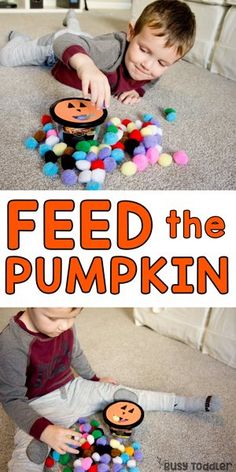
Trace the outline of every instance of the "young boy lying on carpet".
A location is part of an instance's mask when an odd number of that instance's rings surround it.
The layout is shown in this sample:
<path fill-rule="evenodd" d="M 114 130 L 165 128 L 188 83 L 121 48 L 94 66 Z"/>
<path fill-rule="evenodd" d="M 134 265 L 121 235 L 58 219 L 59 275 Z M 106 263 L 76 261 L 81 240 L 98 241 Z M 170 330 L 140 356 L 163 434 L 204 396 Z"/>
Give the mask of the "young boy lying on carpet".
<path fill-rule="evenodd" d="M 93 38 L 87 34 L 82 32 L 73 10 L 69 10 L 63 23 L 67 28 L 58 32 L 33 40 L 29 37 L 13 31 L 9 35 L 9 41 L 0 51 L 0 64 L 6 66 L 43 65 L 53 65 L 52 73 L 56 80 L 72 87 L 81 89 L 85 98 L 90 91 L 92 101 L 100 108 L 109 106 L 111 94 L 115 96 L 122 102 L 128 104 L 137 103 L 149 87 L 155 84 L 161 75 L 173 64 L 183 57 L 193 46 L 195 35 L 195 18 L 188 5 L 178 0 L 157 0 L 146 7 L 134 25 L 129 24 L 128 33 L 120 32 L 105 34 Z"/>
<path fill-rule="evenodd" d="M 80 417 L 85 417 L 102 410 L 118 396 L 122 396 L 122 400 L 128 400 L 131 392 L 136 395 L 138 404 L 145 410 L 171 411 L 180 410 L 189 412 L 204 411 L 217 411 L 220 407 L 220 402 L 216 396 L 194 397 L 184 397 L 169 393 L 121 388 L 113 378 L 99 378 L 92 369 L 80 346 L 78 338 L 75 331 L 74 322 L 81 309 L 77 308 L 28 308 L 13 317 L 0 335 L 0 399 L 6 412 L 13 420 L 17 426 L 15 438 L 15 448 L 8 466 L 9 472 L 36 472 L 43 471 L 43 463 L 51 447 L 61 455 L 67 452 L 75 453 L 79 443 L 76 439 L 74 430 L 69 427 Z M 74 377 L 71 367 L 78 373 L 80 377 Z"/>

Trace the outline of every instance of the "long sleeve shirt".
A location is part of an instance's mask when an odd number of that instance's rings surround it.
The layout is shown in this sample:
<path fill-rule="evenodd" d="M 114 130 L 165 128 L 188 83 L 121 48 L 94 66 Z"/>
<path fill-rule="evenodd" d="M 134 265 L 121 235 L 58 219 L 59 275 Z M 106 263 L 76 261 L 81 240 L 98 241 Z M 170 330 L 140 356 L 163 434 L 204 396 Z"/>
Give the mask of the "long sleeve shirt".
<path fill-rule="evenodd" d="M 51 338 L 41 333 L 36 333 L 29 331 L 20 319 L 21 312 L 12 318 L 7 326 L 0 334 L 0 400 L 6 412 L 20 428 L 37 439 L 39 439 L 43 431 L 52 422 L 45 418 L 40 416 L 30 405 L 30 400 L 40 397 L 61 387 L 74 378 L 71 367 L 82 377 L 86 379 L 98 380 L 79 344 L 78 338 L 74 327 L 64 332 L 57 337 Z"/>

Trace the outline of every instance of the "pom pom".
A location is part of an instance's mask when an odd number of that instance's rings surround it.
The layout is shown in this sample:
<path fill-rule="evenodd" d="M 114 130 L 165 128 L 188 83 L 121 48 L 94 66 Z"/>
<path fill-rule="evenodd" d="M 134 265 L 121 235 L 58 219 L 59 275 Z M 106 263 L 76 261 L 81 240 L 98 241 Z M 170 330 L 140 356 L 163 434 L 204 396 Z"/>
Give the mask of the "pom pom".
<path fill-rule="evenodd" d="M 99 159 L 98 159 L 94 161 L 93 161 L 91 165 L 91 168 L 92 170 L 97 169 L 103 169 L 105 168 L 103 160 Z"/>
<path fill-rule="evenodd" d="M 127 139 L 124 144 L 125 144 L 125 151 L 132 156 L 133 155 L 133 151 L 135 147 L 136 148 L 139 144 L 139 141 L 138 141 L 134 139 Z"/>
<path fill-rule="evenodd" d="M 133 442 L 132 445 L 133 449 L 136 450 L 140 450 L 141 448 L 141 444 L 140 443 L 136 441 L 137 442 Z"/>
<path fill-rule="evenodd" d="M 176 120 L 176 114 L 175 112 L 171 112 L 166 115 L 166 120 L 169 122 L 175 122 Z"/>
<path fill-rule="evenodd" d="M 136 467 L 136 461 L 134 459 L 130 459 L 129 461 L 128 459 L 127 466 L 128 468 L 132 468 Z"/>
<path fill-rule="evenodd" d="M 147 114 L 143 114 L 142 118 L 144 122 L 148 122 L 152 120 L 153 119 L 153 115 L 151 114 L 145 113 Z"/>
<path fill-rule="evenodd" d="M 87 157 L 86 155 L 86 159 L 90 162 L 92 162 L 96 160 L 97 158 L 97 154 L 93 152 L 88 152 Z"/>
<path fill-rule="evenodd" d="M 40 143 L 44 141 L 46 137 L 46 135 L 45 131 L 44 131 L 40 129 L 41 130 L 39 130 L 34 134 L 34 138 Z"/>
<path fill-rule="evenodd" d="M 155 148 L 149 148 L 146 153 L 146 158 L 147 156 L 148 162 L 152 165 L 153 165 L 158 161 L 159 157 L 159 153 L 157 149 L 157 148 L 153 147 Z"/>
<path fill-rule="evenodd" d="M 46 461 L 45 462 L 45 466 L 48 468 L 52 468 L 54 466 L 55 462 L 53 458 L 51 457 L 47 457 Z"/>
<path fill-rule="evenodd" d="M 62 156 L 62 153 L 63 155 L 66 148 L 67 148 L 67 144 L 62 142 L 59 143 L 53 146 L 53 152 L 58 156 Z"/>
<path fill-rule="evenodd" d="M 134 155 L 141 154 L 145 154 L 145 148 L 142 142 L 141 144 L 140 142 L 139 147 L 138 145 L 135 149 L 134 147 L 133 154 Z"/>
<path fill-rule="evenodd" d="M 105 158 L 103 162 L 104 162 L 104 167 L 106 171 L 106 172 L 110 173 L 114 171 L 116 169 L 117 165 L 117 164 L 114 158 L 110 157 L 106 157 L 108 158 Z"/>
<path fill-rule="evenodd" d="M 111 154 L 111 148 L 109 147 L 106 147 L 102 148 L 100 151 L 99 149 L 98 158 L 101 159 L 105 159 L 105 158 L 110 156 Z"/>
<path fill-rule="evenodd" d="M 84 151 L 86 154 L 90 149 L 91 146 L 89 142 L 90 141 L 86 141 L 85 140 L 77 142 L 75 147 L 77 151 Z"/>
<path fill-rule="evenodd" d="M 151 124 L 153 124 L 157 126 L 159 128 L 161 128 L 161 125 L 159 121 L 153 118 L 151 120 Z"/>
<path fill-rule="evenodd" d="M 135 123 L 133 122 L 131 122 L 127 124 L 127 129 L 128 133 L 130 133 L 135 130 L 137 129 Z"/>
<path fill-rule="evenodd" d="M 82 160 L 86 159 L 86 153 L 83 151 L 76 151 L 72 153 L 73 158 L 77 161 L 78 160 Z"/>
<path fill-rule="evenodd" d="M 61 158 L 61 163 L 62 169 L 66 170 L 69 169 L 74 169 L 75 167 L 75 160 L 72 156 L 68 155 L 62 155 Z"/>
<path fill-rule="evenodd" d="M 98 472 L 109 472 L 110 468 L 109 465 L 102 463 L 98 465 Z"/>
<path fill-rule="evenodd" d="M 142 172 L 143 171 L 148 167 L 148 158 L 143 154 L 138 154 L 133 157 L 133 163 L 135 163 L 137 167 L 138 171 Z"/>
<path fill-rule="evenodd" d="M 46 138 L 45 143 L 51 146 L 53 146 L 58 143 L 59 143 L 60 139 L 56 136 L 48 136 L 50 137 Z"/>
<path fill-rule="evenodd" d="M 105 436 L 102 436 L 96 440 L 96 444 L 99 445 L 107 445 L 108 443 L 108 442 Z"/>
<path fill-rule="evenodd" d="M 133 176 L 137 171 L 137 166 L 134 162 L 130 161 L 123 163 L 121 167 L 121 171 L 123 175 L 128 176 Z"/>
<path fill-rule="evenodd" d="M 120 118 L 116 117 L 114 117 L 110 119 L 110 122 L 114 124 L 115 126 L 119 126 L 121 123 L 121 122 Z"/>
<path fill-rule="evenodd" d="M 94 444 L 95 441 L 93 436 L 90 434 L 87 436 L 87 441 L 88 441 L 90 445 Z M 91 427 L 90 428 L 91 430 Z"/>
<path fill-rule="evenodd" d="M 120 142 L 115 143 L 117 144 L 112 145 L 112 149 L 120 149 L 124 150 L 125 148 L 124 143 Z"/>
<path fill-rule="evenodd" d="M 129 459 L 129 455 L 128 454 L 124 452 L 125 453 L 122 453 L 120 457 L 121 459 L 123 464 L 127 463 Z"/>
<path fill-rule="evenodd" d="M 50 115 L 45 114 L 45 116 L 44 114 L 41 118 L 41 123 L 44 125 L 48 123 L 51 123 L 52 121 L 52 119 Z"/>
<path fill-rule="evenodd" d="M 99 150 L 98 146 L 91 146 L 90 148 L 90 152 L 92 152 L 96 154 L 97 155 L 98 154 L 98 150 Z"/>
<path fill-rule="evenodd" d="M 91 163 L 89 161 L 85 160 L 79 160 L 75 162 L 75 165 L 77 169 L 81 171 L 85 170 L 89 170 L 91 167 Z"/>
<path fill-rule="evenodd" d="M 58 462 L 60 458 L 60 454 L 56 451 L 53 451 L 52 454 L 53 459 Z"/>
<path fill-rule="evenodd" d="M 57 161 L 57 157 L 53 151 L 51 150 L 47 151 L 46 152 L 44 155 L 44 158 L 46 163 L 49 162 L 51 162 L 56 163 Z"/>
<path fill-rule="evenodd" d="M 51 135 L 58 136 L 56 130 L 55 129 L 51 129 L 46 132 L 46 137 L 53 136 Z"/>
<path fill-rule="evenodd" d="M 157 134 L 158 130 L 158 128 L 154 125 L 151 125 L 147 126 L 141 129 L 140 132 L 143 137 L 146 136 L 152 136 L 156 134 Z"/>
<path fill-rule="evenodd" d="M 88 140 L 88 141 L 90 145 L 90 147 L 94 146 L 98 147 L 98 140 L 92 139 L 94 140 Z"/>
<path fill-rule="evenodd" d="M 157 144 L 161 144 L 162 140 L 162 138 L 159 134 L 152 136 L 153 135 L 147 136 L 145 136 L 143 140 L 143 145 L 144 145 L 146 149 L 156 146 Z"/>
<path fill-rule="evenodd" d="M 104 148 L 108 148 L 111 149 L 111 146 L 108 144 L 103 143 L 99 145 L 98 148 L 99 151 Z"/>
<path fill-rule="evenodd" d="M 64 154 L 71 155 L 75 152 L 75 149 L 73 147 L 67 146 L 65 150 L 64 149 Z"/>
<path fill-rule="evenodd" d="M 131 120 L 127 119 L 125 119 L 120 122 L 127 127 L 128 124 L 131 123 Z"/>
<path fill-rule="evenodd" d="M 117 141 L 120 141 L 122 138 L 124 134 L 124 131 L 120 129 L 119 129 L 117 133 Z"/>
<path fill-rule="evenodd" d="M 112 469 L 113 472 L 120 472 L 123 467 L 122 464 L 113 464 Z"/>
<path fill-rule="evenodd" d="M 164 109 L 164 111 L 165 115 L 169 115 L 168 114 L 173 112 L 176 113 L 176 110 L 172 108 L 168 108 Z"/>
<path fill-rule="evenodd" d="M 143 453 L 139 450 L 135 450 L 134 455 L 135 460 L 138 461 L 142 461 L 143 457 Z"/>
<path fill-rule="evenodd" d="M 99 462 L 100 460 L 100 454 L 96 452 L 95 451 L 92 455 L 92 459 L 96 462 Z"/>
<path fill-rule="evenodd" d="M 133 456 L 134 452 L 134 450 L 132 446 L 127 446 L 126 448 L 125 446 L 125 451 L 129 456 Z"/>
<path fill-rule="evenodd" d="M 124 156 L 124 151 L 121 149 L 113 149 L 111 153 L 111 157 L 115 159 L 115 161 L 119 163 L 120 162 L 124 159 L 125 155 Z"/>
<path fill-rule="evenodd" d="M 141 142 L 143 138 L 140 131 L 136 129 L 134 130 L 130 133 L 130 134 L 129 138 L 131 139 L 135 139 L 140 142 Z"/>
<path fill-rule="evenodd" d="M 52 123 L 48 123 L 43 126 L 43 130 L 46 132 L 51 129 L 54 129 L 54 127 Z"/>
<path fill-rule="evenodd" d="M 88 470 L 89 470 L 93 462 L 91 458 L 89 457 L 84 458 L 82 460 L 82 465 L 81 463 L 83 470 L 87 471 Z"/>
<path fill-rule="evenodd" d="M 173 159 L 176 163 L 177 164 L 183 166 L 187 164 L 189 159 L 188 155 L 184 152 L 186 151 L 178 151 L 173 154 Z"/>
<path fill-rule="evenodd" d="M 114 124 L 111 124 L 107 127 L 106 132 L 117 133 L 118 131 L 117 125 L 116 127 Z"/>
<path fill-rule="evenodd" d="M 103 454 L 100 459 L 101 463 L 109 464 L 111 460 L 111 456 L 108 454 Z"/>
<path fill-rule="evenodd" d="M 92 177 L 92 171 L 90 170 L 86 170 L 82 171 L 79 175 L 78 179 L 80 183 L 84 183 L 83 184 L 88 182 L 91 181 Z"/>
<path fill-rule="evenodd" d="M 164 167 L 170 166 L 172 162 L 172 157 L 171 155 L 166 153 L 162 153 L 159 158 L 158 163 L 159 164 Z"/>
<path fill-rule="evenodd" d="M 43 171 L 44 175 L 48 176 L 49 177 L 55 177 L 57 174 L 59 170 L 59 169 L 58 165 L 52 162 L 47 162 L 43 167 Z"/>
<path fill-rule="evenodd" d="M 105 179 L 105 175 L 106 173 L 104 169 L 94 169 L 96 170 L 92 170 L 92 180 L 96 182 L 103 183 Z M 95 437 L 97 438 L 99 437 L 103 434 L 100 431 L 96 430 L 92 432 L 92 435 L 95 431 L 97 435 L 99 431 L 100 435 Z"/>
<path fill-rule="evenodd" d="M 24 142 L 25 147 L 28 149 L 29 149 L 33 150 L 37 148 L 39 143 L 38 142 L 35 138 L 31 136 L 31 137 L 26 138 L 26 140 Z"/>
<path fill-rule="evenodd" d="M 47 151 L 52 150 L 52 147 L 49 145 L 44 143 L 40 145 L 39 148 L 39 153 L 41 157 L 43 157 Z"/>
<path fill-rule="evenodd" d="M 87 418 L 81 417 L 80 417 L 77 422 L 80 424 L 83 424 L 87 422 Z"/>
<path fill-rule="evenodd" d="M 115 144 L 118 140 L 117 135 L 117 133 L 107 132 L 106 134 L 105 132 L 104 139 L 104 143 L 107 144 L 111 145 Z"/>
<path fill-rule="evenodd" d="M 140 120 L 136 120 L 135 123 L 137 129 L 140 130 L 142 127 L 142 121 Z"/>
<path fill-rule="evenodd" d="M 63 171 L 62 170 L 61 178 L 62 182 L 66 185 L 70 185 L 71 186 L 76 184 L 78 180 L 78 179 L 77 175 L 74 170 L 68 169 Z"/>
<path fill-rule="evenodd" d="M 112 459 L 112 460 L 114 464 L 122 464 L 123 462 L 120 456 L 117 456 Z"/>

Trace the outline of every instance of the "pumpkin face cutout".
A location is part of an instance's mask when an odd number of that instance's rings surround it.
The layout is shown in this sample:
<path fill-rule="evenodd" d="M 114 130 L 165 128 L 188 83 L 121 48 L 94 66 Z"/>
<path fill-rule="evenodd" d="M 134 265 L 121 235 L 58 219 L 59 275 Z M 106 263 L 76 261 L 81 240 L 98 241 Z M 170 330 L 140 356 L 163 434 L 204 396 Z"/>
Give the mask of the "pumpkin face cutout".
<path fill-rule="evenodd" d="M 104 121 L 107 116 L 107 111 L 104 109 L 98 109 L 89 99 L 79 98 L 71 97 L 73 98 L 65 98 L 56 102 L 51 105 L 50 109 L 50 113 L 52 117 L 55 122 L 67 127 L 76 128 L 90 128 L 91 126 L 95 127 L 99 125 Z"/>
<path fill-rule="evenodd" d="M 143 420 L 144 416 L 144 412 L 142 408 L 138 404 L 134 402 L 123 400 L 125 401 L 116 401 L 110 404 L 104 409 L 103 413 L 104 421 L 111 427 L 118 429 L 125 429 L 129 430 L 139 425 Z"/>

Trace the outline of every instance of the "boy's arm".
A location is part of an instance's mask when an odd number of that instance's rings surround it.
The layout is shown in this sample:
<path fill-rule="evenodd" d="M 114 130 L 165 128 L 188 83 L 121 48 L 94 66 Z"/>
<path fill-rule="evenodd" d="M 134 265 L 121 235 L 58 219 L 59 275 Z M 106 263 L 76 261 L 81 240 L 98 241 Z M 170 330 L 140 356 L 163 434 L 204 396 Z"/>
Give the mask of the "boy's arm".
<path fill-rule="evenodd" d="M 99 379 L 96 375 L 91 366 L 86 356 L 81 348 L 76 330 L 74 325 L 73 330 L 74 338 L 74 342 L 71 365 L 75 371 L 78 375 L 85 379 L 98 381 Z"/>

